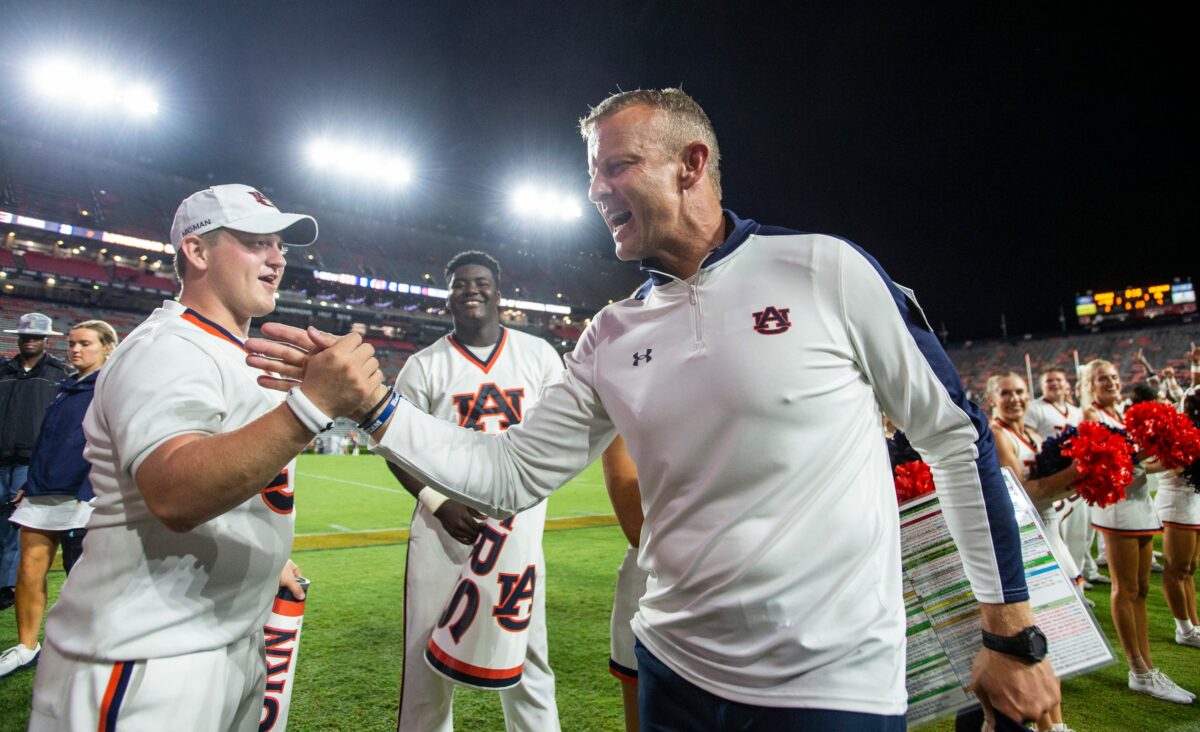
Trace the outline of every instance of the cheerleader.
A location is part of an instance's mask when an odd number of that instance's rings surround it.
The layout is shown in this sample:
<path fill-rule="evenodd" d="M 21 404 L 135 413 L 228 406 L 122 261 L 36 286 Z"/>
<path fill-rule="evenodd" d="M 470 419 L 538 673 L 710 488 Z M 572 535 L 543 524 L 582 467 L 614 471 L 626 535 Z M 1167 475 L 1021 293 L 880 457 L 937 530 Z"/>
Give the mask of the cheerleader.
<path fill-rule="evenodd" d="M 1082 577 L 1060 535 L 1060 523 L 1065 500 L 1074 494 L 1073 485 L 1080 475 L 1074 462 L 1067 468 L 1052 475 L 1036 478 L 1032 477 L 1041 440 L 1037 433 L 1027 427 L 1025 421 L 1030 395 L 1024 378 L 1014 372 L 990 376 L 987 385 L 987 394 L 993 409 L 992 431 L 994 436 L 999 464 L 1013 471 L 1041 516 L 1047 541 L 1069 576 L 1076 580 L 1077 585 L 1082 583 Z M 1071 732 L 1064 722 L 1060 705 L 1056 705 L 1050 712 L 1037 721 L 1037 730 L 1057 732 Z"/>
<path fill-rule="evenodd" d="M 1155 502 L 1155 508 L 1164 526 L 1163 552 L 1164 556 L 1163 593 L 1176 623 L 1175 640 L 1177 644 L 1200 648 L 1200 621 L 1197 617 L 1197 591 L 1194 577 L 1200 555 L 1200 494 L 1185 480 L 1180 471 L 1174 470 L 1159 473 L 1159 488 Z M 1195 424 L 1200 425 L 1200 389 L 1194 386 L 1183 399 L 1183 411 Z"/>
<path fill-rule="evenodd" d="M 1128 685 L 1130 689 L 1176 703 L 1191 704 L 1196 695 L 1181 688 L 1153 664 L 1148 639 L 1148 618 L 1146 602 L 1149 590 L 1154 536 L 1162 533 L 1163 528 L 1150 497 L 1146 476 L 1147 469 L 1154 471 L 1158 467 L 1151 461 L 1144 461 L 1135 468 L 1133 482 L 1127 487 L 1125 499 L 1108 506 L 1092 508 L 1092 525 L 1104 534 L 1106 555 L 1112 581 L 1111 612 L 1118 637 L 1129 666 Z M 1115 428 L 1126 429 L 1121 408 L 1121 378 L 1113 364 L 1103 360 L 1092 360 L 1084 367 L 1079 381 L 1085 420 L 1099 422 Z"/>

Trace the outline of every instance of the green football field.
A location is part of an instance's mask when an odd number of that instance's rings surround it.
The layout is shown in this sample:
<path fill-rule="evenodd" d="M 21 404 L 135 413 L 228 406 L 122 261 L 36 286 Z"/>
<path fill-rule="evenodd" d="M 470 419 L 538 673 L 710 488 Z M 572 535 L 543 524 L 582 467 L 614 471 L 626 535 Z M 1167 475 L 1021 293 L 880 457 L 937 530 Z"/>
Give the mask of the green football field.
<path fill-rule="evenodd" d="M 401 666 L 405 536 L 414 501 L 395 483 L 381 461 L 374 457 L 302 456 L 297 475 L 297 548 L 293 556 L 313 583 L 307 606 L 297 670 L 290 728 L 294 730 L 394 730 Z M 547 606 L 551 661 L 556 674 L 557 700 L 564 731 L 623 730 L 618 683 L 607 671 L 609 617 L 616 570 L 626 543 L 612 516 L 597 464 L 549 499 L 545 539 Z M 1078 731 L 1200 730 L 1200 707 L 1179 706 L 1132 693 L 1125 688 L 1124 665 L 1120 663 L 1063 684 L 1067 722 Z M 1159 575 L 1153 575 L 1150 599 L 1152 646 L 1157 664 L 1185 688 L 1200 690 L 1200 651 L 1173 644 L 1172 625 L 1159 588 Z M 460 689 L 455 696 L 455 730 L 489 732 L 505 728 L 496 694 Z M 22 672 L 0 681 L 0 730 L 24 730 L 33 673 Z M 1097 602 L 1097 617 L 1116 648 L 1105 589 L 1099 587 L 1088 594 Z M 0 649 L 16 642 L 12 611 L 0 613 Z M 51 601 L 56 596 L 64 573 L 55 570 L 50 577 Z M 953 730 L 950 720 L 925 727 L 922 732 Z"/>

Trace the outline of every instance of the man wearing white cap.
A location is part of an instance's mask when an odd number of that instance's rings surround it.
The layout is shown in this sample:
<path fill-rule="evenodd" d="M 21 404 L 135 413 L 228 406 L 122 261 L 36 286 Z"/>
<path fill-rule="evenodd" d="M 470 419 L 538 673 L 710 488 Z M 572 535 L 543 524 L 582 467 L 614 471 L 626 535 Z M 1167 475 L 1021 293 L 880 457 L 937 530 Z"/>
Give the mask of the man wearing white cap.
<path fill-rule="evenodd" d="M 316 433 L 330 428 L 334 417 L 351 416 L 382 378 L 371 347 L 356 336 L 339 340 L 330 358 L 311 366 L 284 400 L 257 384 L 264 372 L 245 366 L 243 346 L 252 318 L 270 313 L 285 266 L 285 244 L 305 246 L 316 240 L 317 224 L 310 216 L 282 213 L 261 192 L 244 185 L 220 185 L 193 194 L 179 206 L 171 232 L 182 290 L 178 302 L 166 301 L 122 343 L 101 373 L 84 427 L 95 497 L 84 552 L 47 617 L 46 637 L 34 687 L 30 730 L 49 730 L 158 730 L 181 724 L 190 729 L 253 730 L 258 728 L 265 685 L 262 627 L 280 583 L 302 598 L 297 569 L 287 558 L 292 545 L 294 460 Z"/>
<path fill-rule="evenodd" d="M 42 313 L 27 313 L 20 318 L 17 328 L 4 331 L 18 336 L 18 354 L 0 363 L 0 609 L 11 607 L 19 559 L 18 531 L 6 520 L 12 511 L 15 495 L 25 482 L 33 447 L 39 432 L 45 410 L 58 393 L 59 384 L 67 375 L 67 364 L 45 351 L 48 337 L 63 334 L 52 329 L 52 319 Z"/>

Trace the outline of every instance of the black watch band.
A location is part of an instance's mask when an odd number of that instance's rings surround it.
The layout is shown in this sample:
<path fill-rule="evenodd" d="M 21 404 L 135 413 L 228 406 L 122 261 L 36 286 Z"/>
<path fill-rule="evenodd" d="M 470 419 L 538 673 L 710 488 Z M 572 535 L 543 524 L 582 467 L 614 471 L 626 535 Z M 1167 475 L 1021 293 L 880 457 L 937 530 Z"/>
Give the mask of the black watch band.
<path fill-rule="evenodd" d="M 1027 663 L 1032 664 L 1038 663 L 1044 659 L 1048 650 L 1048 643 L 1045 635 L 1038 626 L 1034 625 L 1025 628 L 1013 636 L 1001 636 L 990 633 L 985 630 L 981 630 L 983 646 L 991 650 L 1013 656 Z"/>

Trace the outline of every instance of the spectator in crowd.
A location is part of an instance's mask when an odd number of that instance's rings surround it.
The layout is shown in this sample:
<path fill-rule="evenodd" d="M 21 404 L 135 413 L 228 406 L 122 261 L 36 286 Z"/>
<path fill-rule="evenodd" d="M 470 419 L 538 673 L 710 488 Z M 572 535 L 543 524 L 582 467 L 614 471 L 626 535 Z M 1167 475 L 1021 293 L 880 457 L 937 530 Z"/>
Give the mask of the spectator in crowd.
<path fill-rule="evenodd" d="M 1143 367 L 1146 377 L 1146 382 L 1171 403 L 1178 403 L 1183 398 L 1183 389 L 1176 380 L 1174 368 L 1168 366 L 1159 373 L 1154 370 L 1143 349 L 1139 348 L 1134 357 L 1137 362 Z"/>
<path fill-rule="evenodd" d="M 47 407 L 57 394 L 59 384 L 67 375 L 67 365 L 46 351 L 47 338 L 63 334 L 52 329 L 52 319 L 42 313 L 27 313 L 20 318 L 17 329 L 4 332 L 18 334 L 19 353 L 0 365 L 0 504 L 4 509 L 0 518 L 0 609 L 12 607 L 19 557 L 18 531 L 6 521 L 17 493 L 26 480 L 33 448 Z"/>
<path fill-rule="evenodd" d="M 1097 529 L 1105 535 L 1105 548 L 1112 581 L 1111 612 L 1119 640 L 1129 665 L 1128 684 L 1130 689 L 1175 703 L 1191 704 L 1196 696 L 1175 683 L 1153 663 L 1149 645 L 1147 599 L 1149 588 L 1154 536 L 1162 533 L 1163 528 L 1150 497 L 1146 473 L 1157 469 L 1157 461 L 1143 460 L 1136 466 L 1134 480 L 1125 490 L 1125 499 L 1104 507 L 1093 507 L 1092 520 Z M 1117 369 L 1110 362 L 1096 359 L 1086 364 L 1080 377 L 1081 397 L 1085 420 L 1099 422 L 1118 429 L 1125 429 L 1124 414 L 1120 408 L 1121 382 Z"/>
<path fill-rule="evenodd" d="M 41 649 L 38 634 L 47 601 L 47 575 L 60 541 L 63 546 L 63 567 L 69 573 L 80 553 L 84 529 L 91 512 L 89 501 L 93 496 L 89 475 L 90 465 L 83 457 L 85 442 L 82 423 L 92 399 L 95 382 L 100 369 L 117 344 L 117 333 L 107 322 L 91 319 L 76 325 L 68 333 L 68 359 L 78 373 L 63 381 L 58 396 L 46 410 L 40 433 L 34 447 L 27 480 L 17 497 L 17 507 L 10 521 L 19 528 L 21 556 L 15 597 L 18 644 L 0 655 L 0 678 L 35 664 Z"/>

